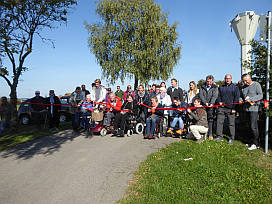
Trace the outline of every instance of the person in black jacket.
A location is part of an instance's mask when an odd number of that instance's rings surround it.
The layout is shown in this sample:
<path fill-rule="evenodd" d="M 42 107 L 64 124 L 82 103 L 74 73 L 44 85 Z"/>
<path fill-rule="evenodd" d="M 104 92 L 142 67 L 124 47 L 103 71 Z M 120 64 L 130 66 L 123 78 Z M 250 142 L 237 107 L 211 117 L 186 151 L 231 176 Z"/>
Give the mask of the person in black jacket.
<path fill-rule="evenodd" d="M 49 127 L 52 131 L 54 129 L 58 130 L 59 126 L 59 111 L 61 108 L 60 104 L 62 104 L 57 96 L 55 96 L 54 90 L 50 90 L 49 93 L 49 97 L 46 98 L 45 101 L 46 106 L 48 111 L 49 119 Z"/>
<path fill-rule="evenodd" d="M 40 96 L 40 91 L 35 91 L 35 97 L 31 98 L 30 102 L 31 104 L 31 106 L 33 110 L 32 115 L 33 119 L 39 129 L 41 126 L 41 122 L 44 117 L 44 113 L 43 115 L 45 109 L 44 102 L 45 99 L 44 98 Z"/>
<path fill-rule="evenodd" d="M 171 88 L 170 86 L 167 90 L 167 94 L 170 95 L 172 102 L 174 98 L 179 98 L 182 102 L 183 100 L 183 91 L 179 86 L 178 88 L 177 80 L 173 78 L 172 80 L 171 78 Z"/>
<path fill-rule="evenodd" d="M 150 100 L 151 100 L 151 108 L 148 109 L 146 123 L 146 131 L 144 137 L 146 139 L 155 139 L 154 134 L 157 123 L 160 119 L 160 117 L 163 117 L 163 110 L 157 109 L 158 108 L 163 108 L 163 106 L 158 102 L 158 98 L 156 96 L 152 96 Z"/>
<path fill-rule="evenodd" d="M 235 137 L 235 115 L 236 111 L 235 109 L 236 105 L 234 104 L 233 105 L 229 105 L 218 107 L 217 114 L 217 125 L 216 134 L 218 137 L 214 140 L 219 141 L 223 141 L 223 126 L 225 118 L 226 116 L 228 119 L 228 124 L 230 135 L 229 144 L 232 145 Z M 218 101 L 219 105 L 227 104 L 238 103 L 239 102 L 240 94 L 239 88 L 232 83 L 232 77 L 230 74 L 226 74 L 228 75 L 225 75 L 225 84 L 219 87 L 218 97 Z"/>
<path fill-rule="evenodd" d="M 135 100 L 137 103 L 138 104 L 143 104 L 148 105 L 149 103 L 149 94 L 144 90 L 144 86 L 143 85 L 139 85 L 138 89 L 135 95 Z M 144 106 L 140 105 L 139 108 L 139 113 L 138 113 L 141 118 L 142 118 L 144 122 L 147 114 L 147 108 Z"/>
<path fill-rule="evenodd" d="M 114 129 L 113 134 L 116 135 L 118 134 L 119 135 L 123 137 L 124 135 L 125 128 L 126 122 L 131 114 L 133 114 L 137 113 L 137 110 L 138 106 L 136 102 L 133 98 L 134 98 L 132 94 L 128 94 L 124 103 L 121 108 L 121 111 L 119 112 L 115 115 L 114 125 Z M 120 128 L 120 131 L 118 131 L 118 128 Z"/>
<path fill-rule="evenodd" d="M 208 75 L 206 78 L 206 83 L 200 87 L 199 94 L 199 98 L 201 99 L 203 106 L 206 106 L 207 116 L 209 129 L 208 131 L 208 135 L 210 140 L 213 140 L 213 131 L 214 113 L 215 109 L 211 106 L 215 105 L 218 95 L 218 88 L 213 82 L 214 78 L 212 75 Z"/>

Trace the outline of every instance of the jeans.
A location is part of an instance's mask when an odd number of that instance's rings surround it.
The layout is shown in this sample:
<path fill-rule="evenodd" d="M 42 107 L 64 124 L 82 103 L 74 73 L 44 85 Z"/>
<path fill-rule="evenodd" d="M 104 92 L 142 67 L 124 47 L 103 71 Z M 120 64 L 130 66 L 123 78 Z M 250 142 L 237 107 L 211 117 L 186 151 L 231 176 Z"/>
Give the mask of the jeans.
<path fill-rule="evenodd" d="M 177 121 L 179 124 L 179 129 L 183 129 L 183 121 L 181 117 L 175 117 L 172 122 L 171 125 L 171 129 L 173 129 L 176 125 Z"/>
<path fill-rule="evenodd" d="M 10 125 L 9 122 L 10 121 L 4 120 L 3 119 L 0 125 L 0 137 L 4 136 L 3 135 L 4 130 L 9 128 Z"/>
<path fill-rule="evenodd" d="M 155 131 L 157 123 L 160 119 L 159 115 L 158 117 L 157 117 L 153 119 L 151 118 L 147 118 L 146 121 L 146 135 L 153 135 Z"/>
<path fill-rule="evenodd" d="M 82 118 L 81 125 L 84 129 L 88 129 L 86 128 L 90 127 L 90 124 L 87 118 L 87 116 L 91 116 L 93 114 L 90 112 L 86 112 L 82 114 Z"/>
<path fill-rule="evenodd" d="M 79 126 L 80 114 L 82 114 L 78 111 L 77 111 L 74 116 L 73 124 L 72 124 L 74 129 L 78 128 Z"/>
<path fill-rule="evenodd" d="M 218 108 L 217 117 L 217 122 L 216 135 L 220 137 L 224 136 L 223 135 L 223 127 L 225 119 L 226 116 L 228 119 L 228 123 L 230 135 L 231 139 L 234 140 L 235 136 L 235 114 L 232 113 L 232 110 L 224 107 L 220 107 Z"/>

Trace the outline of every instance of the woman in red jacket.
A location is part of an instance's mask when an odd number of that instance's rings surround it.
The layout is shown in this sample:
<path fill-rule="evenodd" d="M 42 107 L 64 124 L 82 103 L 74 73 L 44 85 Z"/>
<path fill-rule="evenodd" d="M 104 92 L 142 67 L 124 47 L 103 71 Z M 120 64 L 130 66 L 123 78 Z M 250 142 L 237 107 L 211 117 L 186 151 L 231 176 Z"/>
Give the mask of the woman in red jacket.
<path fill-rule="evenodd" d="M 107 127 L 108 128 L 110 127 L 111 121 L 114 116 L 115 118 L 115 116 L 121 109 L 122 105 L 121 98 L 117 97 L 114 93 L 110 93 L 109 98 L 107 102 L 107 111 L 104 118 L 103 125 Z"/>

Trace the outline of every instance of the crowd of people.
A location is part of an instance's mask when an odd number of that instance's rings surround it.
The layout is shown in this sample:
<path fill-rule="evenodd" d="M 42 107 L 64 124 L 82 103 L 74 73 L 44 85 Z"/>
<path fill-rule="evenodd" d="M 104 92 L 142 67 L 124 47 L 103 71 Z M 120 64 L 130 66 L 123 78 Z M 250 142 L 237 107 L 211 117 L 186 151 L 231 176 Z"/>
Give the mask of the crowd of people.
<path fill-rule="evenodd" d="M 106 88 L 101 85 L 101 80 L 96 79 L 90 91 L 86 90 L 85 84 L 76 88 L 69 100 L 71 112 L 73 116 L 72 123 L 73 128 L 76 132 L 79 128 L 86 128 L 88 122 L 87 117 L 92 116 L 92 112 L 103 105 L 106 110 L 104 114 L 103 125 L 108 128 L 114 120 L 112 135 L 117 135 L 124 136 L 126 130 L 125 126 L 126 122 L 131 114 L 137 114 L 145 123 L 144 139 L 154 139 L 154 133 L 159 120 L 167 116 L 169 120 L 167 124 L 167 133 L 171 135 L 182 135 L 186 130 L 187 138 L 194 138 L 198 144 L 206 139 L 218 141 L 223 141 L 223 127 L 225 123 L 229 130 L 229 137 L 228 142 L 231 146 L 235 139 L 235 121 L 238 111 L 240 117 L 249 117 L 251 133 L 248 138 L 249 150 L 257 149 L 259 144 L 258 118 L 260 102 L 263 97 L 262 89 L 259 83 L 252 80 L 251 76 L 247 74 L 242 75 L 241 81 L 236 85 L 232 82 L 232 75 L 226 74 L 224 79 L 225 81 L 224 85 L 219 86 L 214 83 L 214 76 L 208 75 L 204 84 L 198 88 L 194 81 L 189 82 L 189 91 L 184 91 L 179 87 L 176 79 L 171 79 L 171 86 L 167 87 L 165 81 L 158 84 L 149 85 L 145 88 L 143 85 L 139 85 L 137 89 L 133 90 L 129 84 L 126 91 L 122 91 L 119 85 L 114 93 L 111 88 Z M 39 127 L 41 124 L 41 119 L 45 117 L 44 112 L 47 116 L 49 121 L 49 128 L 54 129 L 59 128 L 59 110 L 61 106 L 59 98 L 55 95 L 54 90 L 49 90 L 49 97 L 45 98 L 41 97 L 39 91 L 35 91 L 35 96 L 31 100 L 31 105 L 34 111 L 33 118 Z M 11 108 L 6 97 L 2 97 L 0 109 L 1 117 L 0 135 L 2 135 L 3 130 L 9 126 L 11 112 Z M 188 127 L 184 126 L 188 123 Z"/>

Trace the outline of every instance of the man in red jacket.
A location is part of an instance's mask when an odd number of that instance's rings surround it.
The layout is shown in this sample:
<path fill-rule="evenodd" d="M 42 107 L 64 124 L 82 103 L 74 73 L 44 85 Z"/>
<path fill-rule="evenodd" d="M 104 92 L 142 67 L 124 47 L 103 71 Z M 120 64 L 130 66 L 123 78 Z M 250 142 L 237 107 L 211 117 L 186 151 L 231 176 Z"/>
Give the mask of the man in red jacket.
<path fill-rule="evenodd" d="M 122 105 L 121 98 L 117 97 L 114 93 L 110 93 L 109 98 L 107 102 L 107 111 L 105 115 L 104 122 L 103 120 L 103 125 L 107 127 L 110 127 L 110 124 L 113 117 L 115 117 L 116 113 L 118 113 L 121 109 Z"/>

